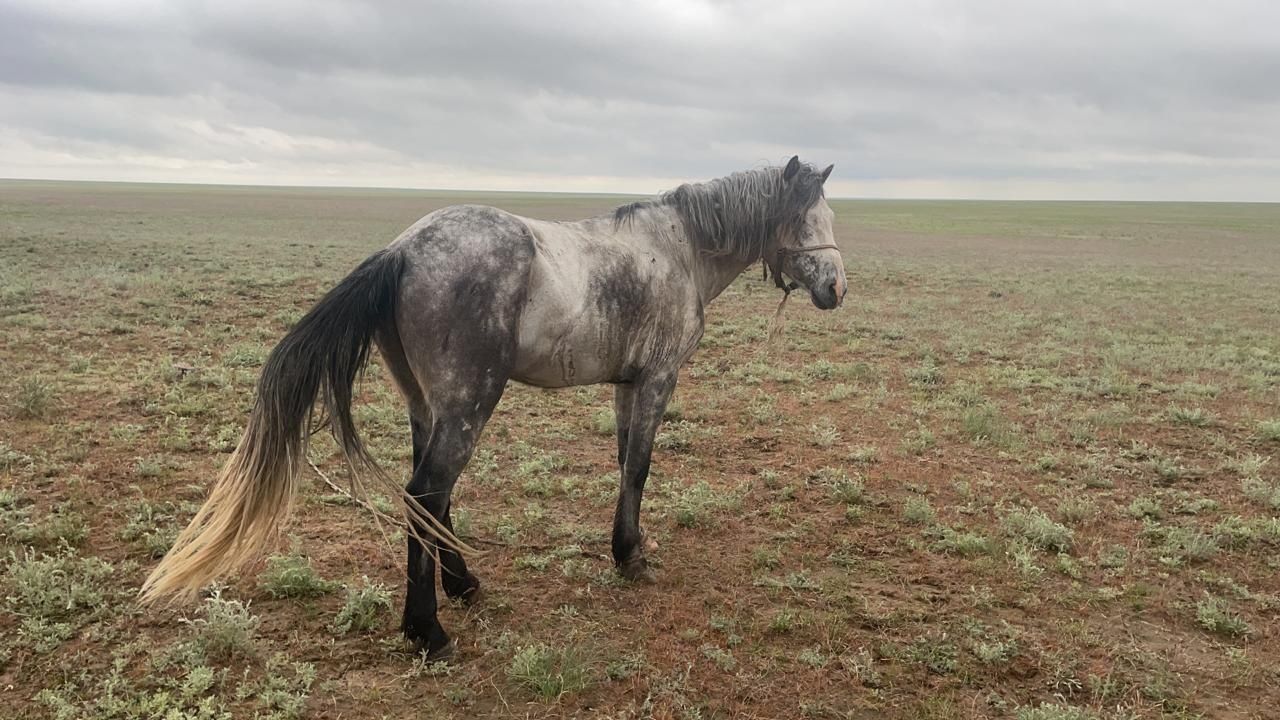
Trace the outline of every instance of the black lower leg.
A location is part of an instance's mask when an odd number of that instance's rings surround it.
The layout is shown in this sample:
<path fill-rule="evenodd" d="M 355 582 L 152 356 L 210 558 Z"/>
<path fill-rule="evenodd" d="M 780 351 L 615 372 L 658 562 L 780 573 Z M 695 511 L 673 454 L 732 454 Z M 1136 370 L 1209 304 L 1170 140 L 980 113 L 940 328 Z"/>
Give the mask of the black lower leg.
<path fill-rule="evenodd" d="M 653 581 L 656 577 L 650 569 L 644 555 L 643 538 L 638 523 L 639 508 L 645 482 L 650 464 L 645 461 L 634 473 L 624 481 L 615 513 L 612 540 L 612 553 L 616 564 L 623 577 L 633 580 Z"/>
<path fill-rule="evenodd" d="M 458 552 L 445 548 L 439 550 L 441 566 L 441 580 L 443 588 L 447 596 L 453 599 L 460 599 L 467 603 L 473 602 L 479 597 L 480 583 L 478 579 L 468 571 L 464 558 Z M 450 533 L 454 532 L 451 517 L 450 509 L 446 508 L 443 519 L 443 523 Z"/>
<path fill-rule="evenodd" d="M 407 538 L 407 581 L 402 630 L 405 636 L 417 649 L 426 651 L 429 657 L 442 657 L 448 654 L 451 641 L 437 618 L 437 599 L 435 590 L 436 564 L 434 555 L 412 532 Z M 421 501 L 428 502 L 426 490 L 429 486 L 426 458 L 428 428 L 416 419 L 411 419 L 414 462 L 414 477 L 406 489 Z M 427 537 L 424 528 L 415 523 L 417 536 Z"/>
<path fill-rule="evenodd" d="M 447 654 L 450 640 L 437 618 L 437 601 L 435 591 L 435 560 L 417 539 L 411 536 L 408 538 L 407 587 L 402 626 L 403 635 L 419 650 L 425 650 L 429 657 L 439 657 Z"/>
<path fill-rule="evenodd" d="M 653 582 L 657 577 L 646 561 L 643 537 L 639 524 L 639 514 L 643 492 L 649 472 L 654 437 L 675 385 L 676 376 L 674 371 L 649 373 L 624 392 L 621 385 L 615 396 L 615 414 L 628 417 L 626 424 L 619 422 L 619 462 L 622 467 L 619 498 L 615 514 L 612 542 L 612 553 L 620 573 L 628 579 Z"/>

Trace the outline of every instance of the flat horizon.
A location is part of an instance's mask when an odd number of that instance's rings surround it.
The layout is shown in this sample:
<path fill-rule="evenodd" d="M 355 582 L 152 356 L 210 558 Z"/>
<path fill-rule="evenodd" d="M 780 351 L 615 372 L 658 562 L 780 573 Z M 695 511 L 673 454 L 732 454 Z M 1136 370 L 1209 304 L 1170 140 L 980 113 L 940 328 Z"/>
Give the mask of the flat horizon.
<path fill-rule="evenodd" d="M 559 190 L 526 190 L 367 185 L 343 185 L 203 182 L 199 181 L 168 181 L 0 177 L 0 183 L 55 184 L 76 185 L 162 186 L 224 188 L 256 188 L 286 190 L 329 190 L 436 193 L 444 194 L 481 195 L 576 196 L 587 197 L 651 197 L 659 193 Z M 1064 198 L 1015 198 L 922 196 L 910 197 L 827 195 L 830 200 L 896 202 L 954 202 L 1031 204 L 1042 203 L 1080 204 L 1085 203 L 1142 204 L 1267 205 L 1280 204 L 1280 200 L 1204 200 L 1158 199 Z"/>

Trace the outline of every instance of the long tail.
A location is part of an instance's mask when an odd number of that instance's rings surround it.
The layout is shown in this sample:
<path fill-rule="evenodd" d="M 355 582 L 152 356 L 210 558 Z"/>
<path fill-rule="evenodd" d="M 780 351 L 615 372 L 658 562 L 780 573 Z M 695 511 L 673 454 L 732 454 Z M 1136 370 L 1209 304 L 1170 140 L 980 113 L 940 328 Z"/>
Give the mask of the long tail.
<path fill-rule="evenodd" d="M 165 598 L 190 599 L 209 583 L 244 566 L 263 552 L 289 514 L 305 461 L 308 439 L 317 424 L 327 424 L 353 467 L 377 468 L 356 432 L 350 411 L 354 381 L 365 365 L 376 333 L 394 324 L 395 305 L 404 263 L 398 251 L 383 250 L 370 257 L 322 298 L 275 347 L 268 358 L 260 376 L 256 401 L 243 436 L 202 507 L 143 585 L 140 595 L 146 603 Z M 319 400 L 324 418 L 317 423 L 311 411 Z"/>

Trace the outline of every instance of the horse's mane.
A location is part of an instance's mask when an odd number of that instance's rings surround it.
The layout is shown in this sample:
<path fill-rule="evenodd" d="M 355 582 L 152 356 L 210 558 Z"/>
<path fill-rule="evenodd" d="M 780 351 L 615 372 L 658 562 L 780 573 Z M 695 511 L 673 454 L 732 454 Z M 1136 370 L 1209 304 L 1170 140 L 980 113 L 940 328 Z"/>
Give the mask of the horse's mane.
<path fill-rule="evenodd" d="M 735 255 L 748 260 L 760 259 L 769 240 L 780 235 L 787 236 L 798 232 L 803 223 L 805 213 L 823 197 L 823 176 L 812 165 L 801 163 L 798 172 L 789 180 L 783 180 L 783 167 L 766 167 L 740 172 L 705 182 L 684 184 L 657 197 L 620 206 L 614 212 L 615 227 L 635 220 L 639 211 L 650 207 L 667 206 L 676 209 L 692 242 L 703 252 L 718 255 Z"/>

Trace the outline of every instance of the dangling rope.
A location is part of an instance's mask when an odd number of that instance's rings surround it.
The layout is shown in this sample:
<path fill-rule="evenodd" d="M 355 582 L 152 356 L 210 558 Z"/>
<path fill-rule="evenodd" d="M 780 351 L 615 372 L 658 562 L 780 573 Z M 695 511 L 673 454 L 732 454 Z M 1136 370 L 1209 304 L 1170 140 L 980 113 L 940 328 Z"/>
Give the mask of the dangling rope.
<path fill-rule="evenodd" d="M 784 294 L 777 307 L 775 312 L 767 324 L 768 330 L 768 344 L 772 345 L 776 340 L 780 338 L 785 326 L 785 320 L 784 309 L 791 292 L 791 288 L 784 288 Z"/>
<path fill-rule="evenodd" d="M 770 347 L 781 335 L 785 327 L 785 318 L 784 311 L 786 303 L 791 293 L 798 285 L 794 282 L 785 282 L 779 268 L 780 262 L 776 261 L 772 265 L 766 258 L 763 262 L 763 277 L 767 280 L 771 271 L 777 287 L 783 291 L 783 297 L 773 315 L 767 323 L 767 341 L 765 347 Z"/>
<path fill-rule="evenodd" d="M 800 286 L 795 282 L 784 282 L 780 268 L 783 255 L 789 253 L 793 254 L 826 249 L 840 250 L 836 244 L 824 244 L 819 245 L 794 247 L 778 247 L 773 263 L 766 258 L 762 260 L 763 270 L 763 279 L 767 280 L 772 271 L 776 286 L 784 292 L 783 297 L 768 324 L 768 345 L 772 345 L 781 335 L 785 327 L 785 321 L 784 308 L 791 292 Z"/>

